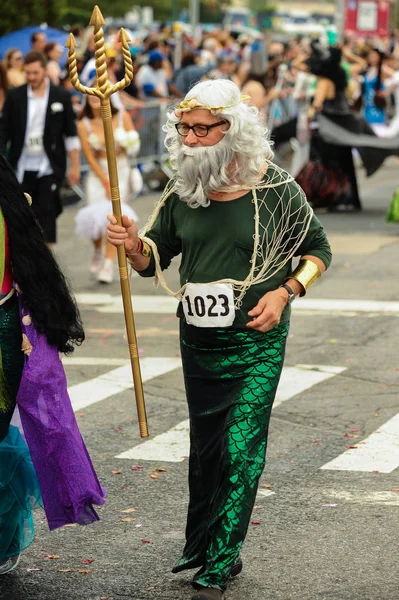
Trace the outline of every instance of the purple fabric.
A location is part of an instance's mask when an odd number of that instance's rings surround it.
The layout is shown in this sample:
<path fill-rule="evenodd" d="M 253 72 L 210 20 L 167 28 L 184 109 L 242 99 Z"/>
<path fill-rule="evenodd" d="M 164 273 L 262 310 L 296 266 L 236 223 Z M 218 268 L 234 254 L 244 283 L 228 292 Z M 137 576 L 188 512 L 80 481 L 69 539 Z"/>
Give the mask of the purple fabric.
<path fill-rule="evenodd" d="M 33 347 L 24 368 L 17 399 L 20 416 L 25 436 L 39 481 L 45 510 L 50 530 L 72 523 L 87 524 L 100 519 L 92 506 L 104 504 L 105 491 L 100 485 L 78 427 L 67 390 L 67 383 L 63 366 L 56 348 L 48 344 L 44 335 L 37 332 L 32 324 L 27 324 L 27 311 L 20 294 L 19 299 L 22 330 Z"/>

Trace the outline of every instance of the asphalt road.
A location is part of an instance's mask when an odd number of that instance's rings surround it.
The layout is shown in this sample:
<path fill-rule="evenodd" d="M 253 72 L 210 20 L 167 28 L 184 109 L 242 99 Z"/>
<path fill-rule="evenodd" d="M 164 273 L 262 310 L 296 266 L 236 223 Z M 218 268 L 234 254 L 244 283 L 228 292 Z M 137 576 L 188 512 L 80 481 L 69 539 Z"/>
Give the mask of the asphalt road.
<path fill-rule="evenodd" d="M 244 571 L 228 589 L 227 600 L 397 600 L 399 596 L 398 567 L 399 458 L 399 359 L 398 350 L 399 320 L 399 225 L 388 224 L 383 220 L 394 190 L 399 184 L 399 164 L 393 159 L 372 179 L 360 182 L 365 210 L 359 214 L 319 214 L 333 246 L 333 265 L 304 300 L 296 300 L 282 383 L 272 417 L 268 459 L 243 554 Z M 91 253 L 90 245 L 74 237 L 75 206 L 69 206 L 59 220 L 60 239 L 56 252 L 72 281 L 79 300 L 88 339 L 65 364 L 79 425 L 103 485 L 108 489 L 108 503 L 99 510 L 101 521 L 85 529 L 74 525 L 49 534 L 42 512 L 36 514 L 37 540 L 23 555 L 18 570 L 0 580 L 0 598 L 6 600 L 185 600 L 191 597 L 190 573 L 173 576 L 170 571 L 182 548 L 187 501 L 186 412 L 183 382 L 179 361 L 178 324 L 169 300 L 147 280 L 132 279 L 137 328 L 152 446 L 140 445 L 133 392 L 129 381 L 123 317 L 120 307 L 118 282 L 105 287 L 88 278 L 87 267 Z M 144 224 L 157 196 L 141 196 L 134 205 Z M 177 267 L 172 268 L 169 276 L 172 287 L 177 284 Z M 117 457 L 130 450 L 130 457 Z"/>

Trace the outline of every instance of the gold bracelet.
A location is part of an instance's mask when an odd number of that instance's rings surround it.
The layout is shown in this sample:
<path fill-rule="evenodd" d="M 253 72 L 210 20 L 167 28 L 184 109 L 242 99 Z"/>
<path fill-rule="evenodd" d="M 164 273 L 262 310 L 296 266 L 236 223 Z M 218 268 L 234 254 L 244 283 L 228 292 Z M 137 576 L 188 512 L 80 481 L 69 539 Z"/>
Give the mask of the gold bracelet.
<path fill-rule="evenodd" d="M 151 258 L 152 254 L 152 250 L 150 245 L 145 241 L 142 238 L 138 238 L 139 242 L 138 251 L 133 254 L 126 254 L 126 256 L 130 264 L 134 264 L 132 262 L 133 257 L 136 256 L 141 255 L 147 258 Z"/>
<path fill-rule="evenodd" d="M 151 258 L 152 254 L 152 249 L 151 247 L 146 241 L 142 240 L 142 247 L 140 252 L 142 256 L 143 256 L 147 258 Z"/>
<path fill-rule="evenodd" d="M 309 260 L 301 260 L 296 268 L 290 276 L 286 280 L 290 279 L 294 279 L 301 283 L 304 289 L 304 291 L 300 293 L 301 297 L 305 295 L 308 288 L 321 276 L 321 272 L 319 268 L 313 261 Z"/>

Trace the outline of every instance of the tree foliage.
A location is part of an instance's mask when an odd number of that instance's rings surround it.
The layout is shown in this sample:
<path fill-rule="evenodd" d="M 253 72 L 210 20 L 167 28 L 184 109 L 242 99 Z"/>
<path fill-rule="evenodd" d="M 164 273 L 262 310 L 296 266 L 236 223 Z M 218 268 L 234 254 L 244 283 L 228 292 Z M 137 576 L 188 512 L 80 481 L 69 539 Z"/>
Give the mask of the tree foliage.
<path fill-rule="evenodd" d="M 175 10 L 175 14 L 179 14 L 180 11 L 188 6 L 188 0 L 100 0 L 98 4 L 105 18 L 106 17 L 121 18 L 135 6 L 151 6 L 154 11 L 154 19 L 160 21 L 171 21 L 172 11 Z M 67 5 L 63 10 L 60 16 L 60 21 L 62 24 L 79 22 L 86 26 L 90 18 L 96 0 L 68 0 Z"/>
<path fill-rule="evenodd" d="M 60 14 L 69 0 L 1 0 L 0 35 L 4 35 L 13 31 L 15 31 L 27 26 L 34 26 L 45 22 L 51 26 L 57 26 Z"/>

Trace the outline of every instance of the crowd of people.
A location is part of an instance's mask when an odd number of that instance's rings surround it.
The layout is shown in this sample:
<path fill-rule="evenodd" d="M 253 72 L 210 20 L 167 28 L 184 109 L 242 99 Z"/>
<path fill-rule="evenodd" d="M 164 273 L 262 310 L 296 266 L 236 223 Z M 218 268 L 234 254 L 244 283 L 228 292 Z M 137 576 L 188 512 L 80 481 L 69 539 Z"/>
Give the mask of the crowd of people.
<path fill-rule="evenodd" d="M 305 189 L 309 201 L 314 208 L 355 211 L 362 209 L 354 164 L 354 148 L 360 157 L 368 175 L 374 173 L 388 154 L 399 154 L 399 34 L 395 31 L 388 40 L 360 39 L 349 33 L 341 45 L 334 47 L 303 37 L 281 41 L 270 39 L 261 55 L 247 34 L 234 37 L 225 31 L 216 28 L 197 39 L 183 32 L 175 33 L 166 25 L 161 25 L 157 31 L 149 30 L 145 38 L 130 40 L 134 70 L 133 80 L 125 89 L 112 96 L 114 129 L 117 140 L 118 165 L 123 171 L 122 201 L 126 203 L 142 191 L 143 184 L 140 169 L 130 169 L 129 158 L 139 153 L 140 139 L 135 129 L 143 126 L 143 119 L 151 120 L 151 111 L 142 111 L 149 101 L 168 105 L 185 96 L 198 81 L 220 79 L 232 80 L 264 119 L 273 141 L 276 161 L 290 170 Z M 77 231 L 92 240 L 95 250 L 88 270 L 101 282 L 110 283 L 113 279 L 114 252 L 105 241 L 104 215 L 109 209 L 110 193 L 101 120 L 95 99 L 85 97 L 73 88 L 65 64 L 65 55 L 60 44 L 47 39 L 43 31 L 32 34 L 30 51 L 25 57 L 19 49 L 9 48 L 0 67 L 0 150 L 6 153 L 24 189 L 35 198 L 34 205 L 49 244 L 56 242 L 56 219 L 62 209 L 59 192 L 66 169 L 66 153 L 69 161 L 68 184 L 73 185 L 79 182 L 79 151 L 90 169 L 83 185 L 87 207 L 77 215 Z M 84 85 L 95 85 L 94 37 L 91 30 L 77 25 L 70 29 L 78 41 L 77 63 L 80 80 Z M 124 64 L 117 30 L 107 27 L 105 48 L 110 82 L 116 82 L 124 76 Z M 343 143 L 342 130 L 358 135 Z M 50 93 L 51 119 L 46 114 L 46 99 Z M 101 214 L 102 221 L 92 226 L 92 214 Z M 90 206 L 101 201 L 102 209 L 90 210 Z M 302 140 L 295 148 L 291 140 Z M 28 103 L 28 112 L 19 110 Z M 52 109 L 58 106 L 60 115 Z"/>

